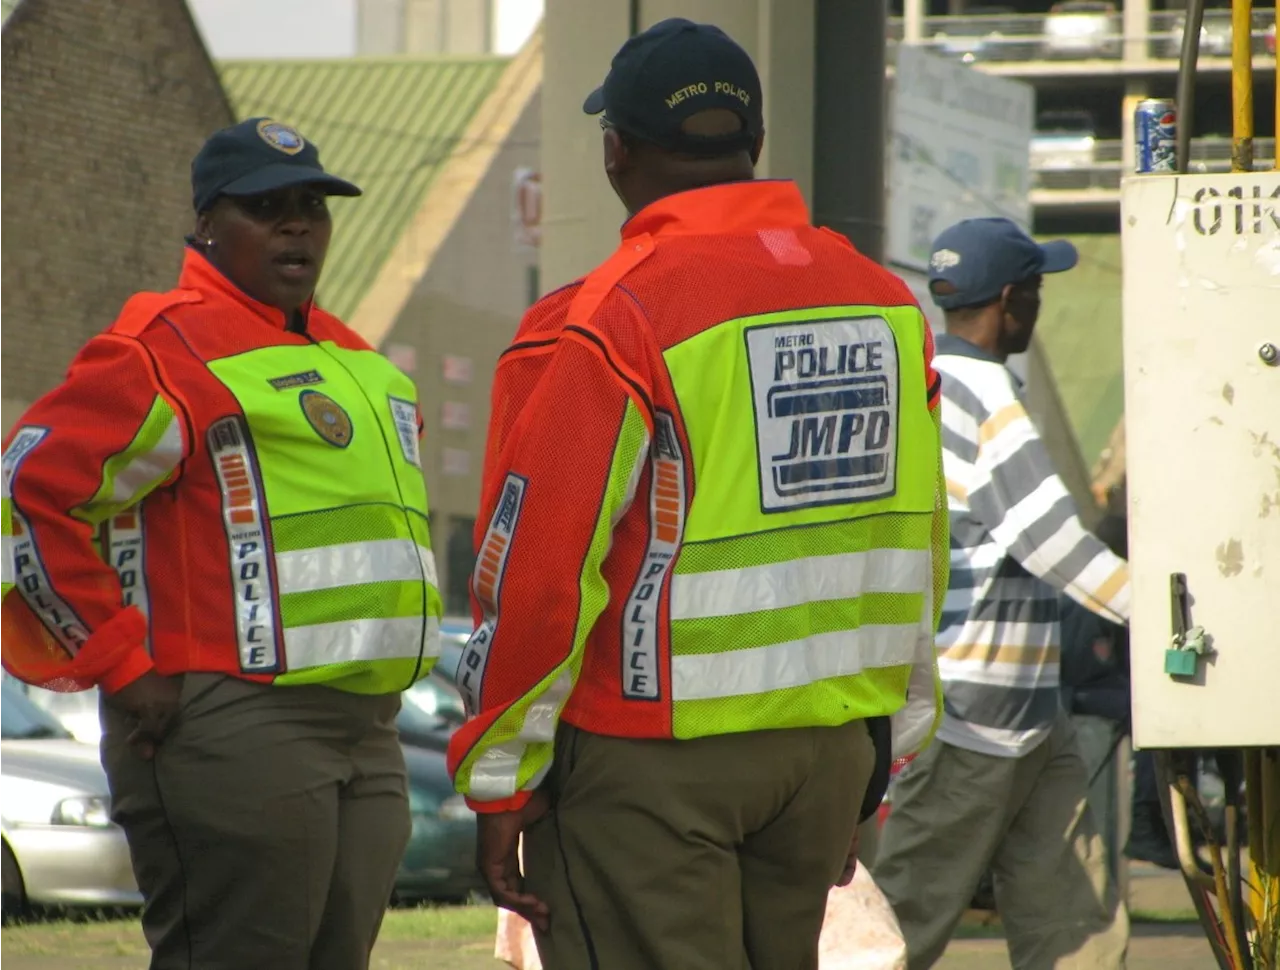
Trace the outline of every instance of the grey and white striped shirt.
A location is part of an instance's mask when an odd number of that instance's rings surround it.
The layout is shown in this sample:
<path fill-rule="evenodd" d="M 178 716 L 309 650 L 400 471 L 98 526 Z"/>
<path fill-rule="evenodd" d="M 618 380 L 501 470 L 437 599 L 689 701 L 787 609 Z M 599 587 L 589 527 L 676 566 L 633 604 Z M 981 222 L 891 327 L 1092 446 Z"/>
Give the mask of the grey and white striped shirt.
<path fill-rule="evenodd" d="M 1058 592 L 1063 592 L 1108 620 L 1127 622 L 1130 598 L 1127 564 L 1081 526 L 1075 505 L 1057 474 L 1023 403 L 1017 379 L 999 360 L 949 333 L 938 338 L 934 366 L 942 376 L 942 434 L 951 528 L 951 573 L 937 640 L 946 711 L 937 738 L 956 746 L 991 755 L 1014 757 L 1027 753 L 1047 736 L 1060 702 Z"/>

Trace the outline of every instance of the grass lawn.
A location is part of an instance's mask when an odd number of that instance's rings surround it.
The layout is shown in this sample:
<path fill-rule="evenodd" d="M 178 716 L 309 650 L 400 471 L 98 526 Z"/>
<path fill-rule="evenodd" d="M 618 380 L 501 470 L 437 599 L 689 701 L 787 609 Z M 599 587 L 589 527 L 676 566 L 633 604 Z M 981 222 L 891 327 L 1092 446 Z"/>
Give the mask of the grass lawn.
<path fill-rule="evenodd" d="M 388 913 L 370 966 L 374 970 L 504 970 L 505 966 L 492 958 L 495 909 L 486 905 L 395 909 Z M 4 928 L 0 941 L 5 970 L 145 970 L 148 952 L 136 919 L 118 919 L 40 920 Z M 1208 954 L 1191 911 L 1136 911 L 1132 914 L 1136 937 L 1130 966 L 1169 969 L 1198 966 Z M 967 970 L 971 965 L 989 970 L 1004 965 L 1000 921 L 992 914 L 972 912 L 966 917 L 940 970 Z M 1163 945 L 1174 948 L 1172 952 L 1152 951 L 1145 963 L 1140 952 Z M 1184 964 L 1173 954 L 1180 951 L 1191 961 Z M 967 948 L 984 945 L 989 948 L 967 953 Z M 1171 932 L 1179 939 L 1142 939 L 1148 937 L 1168 937 Z"/>
<path fill-rule="evenodd" d="M 371 966 L 377 970 L 419 970 L 428 966 L 436 970 L 501 970 L 505 966 L 492 958 L 495 910 L 488 905 L 394 909 L 387 914 Z M 5 970 L 145 970 L 148 951 L 136 919 L 41 920 L 5 927 L 0 935 L 0 948 Z"/>

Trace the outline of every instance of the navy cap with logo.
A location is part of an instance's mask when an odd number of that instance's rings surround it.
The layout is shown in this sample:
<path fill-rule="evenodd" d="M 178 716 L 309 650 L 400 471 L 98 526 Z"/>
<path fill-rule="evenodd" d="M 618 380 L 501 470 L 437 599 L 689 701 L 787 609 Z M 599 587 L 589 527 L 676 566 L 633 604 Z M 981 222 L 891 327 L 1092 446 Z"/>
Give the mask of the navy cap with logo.
<path fill-rule="evenodd" d="M 221 195 L 250 196 L 302 184 L 316 185 L 330 195 L 359 196 L 362 192 L 357 186 L 326 172 L 320 163 L 319 150 L 295 129 L 270 118 L 252 118 L 217 132 L 208 139 L 192 162 L 193 203 L 197 212 L 205 212 Z"/>
<path fill-rule="evenodd" d="M 1074 268 L 1078 259 L 1077 249 L 1069 241 L 1061 240 L 1040 244 L 1029 237 L 1011 220 L 1003 218 L 976 218 L 962 221 L 943 231 L 935 240 L 931 248 L 929 279 L 932 298 L 941 309 L 986 305 L 997 299 L 1005 286 L 1018 283 L 1040 274 L 1061 272 Z M 934 283 L 950 283 L 946 293 L 935 292 Z"/>
<path fill-rule="evenodd" d="M 587 114 L 604 114 L 604 124 L 666 149 L 686 154 L 713 155 L 749 149 L 763 132 L 762 91 L 759 76 L 749 55 L 719 28 L 672 17 L 631 38 L 618 50 L 602 86 L 588 96 L 582 108 Z M 701 136 L 686 132 L 682 126 L 690 116 L 711 109 L 728 109 L 739 115 L 743 123 L 741 130 L 723 135 Z"/>

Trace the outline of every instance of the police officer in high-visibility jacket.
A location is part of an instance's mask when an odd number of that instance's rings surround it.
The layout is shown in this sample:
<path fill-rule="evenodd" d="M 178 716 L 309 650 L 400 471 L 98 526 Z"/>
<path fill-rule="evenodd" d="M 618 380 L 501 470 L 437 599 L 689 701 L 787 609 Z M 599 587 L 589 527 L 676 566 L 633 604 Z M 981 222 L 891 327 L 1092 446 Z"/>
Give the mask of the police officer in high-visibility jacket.
<path fill-rule="evenodd" d="M 763 139 L 760 81 L 747 54 L 717 28 L 670 19 L 627 41 L 585 110 L 602 115 L 606 173 L 630 213 L 618 251 L 595 271 L 533 306 L 497 366 L 473 587 L 476 622 L 456 676 L 475 717 L 455 734 L 449 755 L 458 788 L 479 813 L 479 863 L 497 902 L 533 920 L 546 967 L 621 970 L 790 970 L 813 966 L 829 886 L 852 877 L 851 845 L 876 755 L 867 722 L 892 714 L 898 719 L 895 755 L 906 756 L 929 740 L 940 709 L 932 638 L 947 576 L 947 529 L 931 337 L 907 286 L 830 232 L 814 228 L 793 182 L 751 180 Z M 516 859 L 523 832 L 525 873 Z"/>
<path fill-rule="evenodd" d="M 5 669 L 29 683 L 62 690 L 102 687 L 103 757 L 111 788 L 113 816 L 125 829 L 145 906 L 143 922 L 155 970 L 278 968 L 350 970 L 366 965 L 410 830 L 405 768 L 395 726 L 400 691 L 428 673 L 437 655 L 440 604 L 427 526 L 427 501 L 419 457 L 420 424 L 414 383 L 312 299 L 332 232 L 327 195 L 360 195 L 357 187 L 323 171 L 316 148 L 293 128 L 258 117 L 212 135 L 192 164 L 196 223 L 176 290 L 134 295 L 113 325 L 83 347 L 63 383 L 23 415 L 4 450 L 5 576 L 3 651 Z"/>

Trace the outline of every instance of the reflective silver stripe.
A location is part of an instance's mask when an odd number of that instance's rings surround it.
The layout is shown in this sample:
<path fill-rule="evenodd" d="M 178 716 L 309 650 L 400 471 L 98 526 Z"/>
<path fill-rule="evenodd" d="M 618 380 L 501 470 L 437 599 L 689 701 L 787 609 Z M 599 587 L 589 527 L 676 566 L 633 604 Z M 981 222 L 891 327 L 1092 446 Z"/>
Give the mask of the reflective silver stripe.
<path fill-rule="evenodd" d="M 362 661 L 417 658 L 421 650 L 425 657 L 437 657 L 440 651 L 439 620 L 430 615 L 426 620 L 425 644 L 423 619 L 419 617 L 368 618 L 286 628 L 284 632 L 286 667 L 290 672 L 332 664 Z"/>
<path fill-rule="evenodd" d="M 128 503 L 145 487 L 165 478 L 177 466 L 183 455 L 182 425 L 174 416 L 153 449 L 136 457 L 115 476 L 110 501 L 114 504 Z"/>
<path fill-rule="evenodd" d="M 814 602 L 853 598 L 865 593 L 920 594 L 931 582 L 929 556 L 926 550 L 883 549 L 806 558 L 736 569 L 697 573 L 677 573 L 672 581 L 671 614 L 672 621 L 733 615 L 796 606 Z"/>
<path fill-rule="evenodd" d="M 673 700 L 678 702 L 748 695 L 806 685 L 828 678 L 856 674 L 865 669 L 911 664 L 915 655 L 919 623 L 897 625 L 869 625 L 850 630 L 832 632 L 774 645 L 709 654 L 678 655 L 672 658 Z"/>
<path fill-rule="evenodd" d="M 0 596 L 13 585 L 13 504 L 9 499 L 9 476 L 5 474 L 4 468 L 0 468 Z"/>
<path fill-rule="evenodd" d="M 469 795 L 478 801 L 495 801 L 513 796 L 517 790 L 518 774 L 523 755 L 530 743 L 553 743 L 560 712 L 573 687 L 573 672 L 566 666 L 547 690 L 534 701 L 526 713 L 520 732 L 516 737 L 487 749 L 473 764 L 470 775 Z M 524 788 L 531 790 L 537 786 L 551 766 L 551 760 L 548 756 L 540 773 L 528 782 Z"/>
<path fill-rule="evenodd" d="M 384 539 L 280 552 L 276 553 L 277 580 L 282 594 L 316 591 L 369 583 L 393 581 L 422 581 L 424 574 L 429 585 L 437 585 L 436 569 L 431 550 L 421 547 L 413 539 Z"/>

